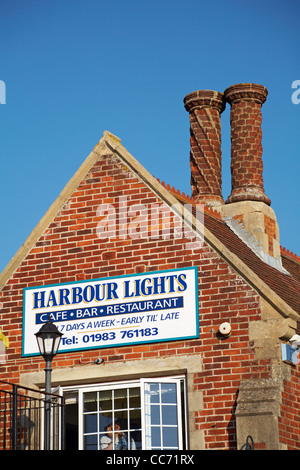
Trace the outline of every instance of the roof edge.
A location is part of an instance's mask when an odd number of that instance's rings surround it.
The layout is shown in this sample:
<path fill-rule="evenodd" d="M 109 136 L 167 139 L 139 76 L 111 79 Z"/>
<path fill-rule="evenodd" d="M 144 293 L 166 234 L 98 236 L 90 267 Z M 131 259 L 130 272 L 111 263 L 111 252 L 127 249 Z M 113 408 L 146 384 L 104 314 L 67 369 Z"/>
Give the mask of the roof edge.
<path fill-rule="evenodd" d="M 290 258 L 290 259 L 299 263 L 300 265 L 300 256 L 294 253 L 282 246 L 280 247 L 281 251 L 281 254 L 285 255 Z"/>
<path fill-rule="evenodd" d="M 61 192 L 32 231 L 30 234 L 4 269 L 0 274 L 0 292 L 2 289 L 21 263 L 56 215 L 60 211 L 76 188 L 77 188 L 84 177 L 95 163 L 99 157 L 98 151 L 105 146 L 104 134 L 101 139 L 65 186 Z"/>

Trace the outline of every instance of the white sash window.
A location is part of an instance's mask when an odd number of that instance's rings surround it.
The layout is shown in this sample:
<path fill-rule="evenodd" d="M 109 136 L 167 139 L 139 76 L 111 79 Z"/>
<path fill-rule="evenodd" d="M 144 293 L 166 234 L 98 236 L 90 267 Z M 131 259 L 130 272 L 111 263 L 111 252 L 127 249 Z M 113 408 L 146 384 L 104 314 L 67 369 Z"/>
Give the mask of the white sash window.
<path fill-rule="evenodd" d="M 127 382 L 110 383 L 86 387 L 70 388 L 63 388 L 66 404 L 66 450 L 76 448 L 86 450 L 137 450 L 141 449 L 150 450 L 179 450 L 187 448 L 186 439 L 185 377 L 170 377 L 155 379 L 143 379 Z"/>

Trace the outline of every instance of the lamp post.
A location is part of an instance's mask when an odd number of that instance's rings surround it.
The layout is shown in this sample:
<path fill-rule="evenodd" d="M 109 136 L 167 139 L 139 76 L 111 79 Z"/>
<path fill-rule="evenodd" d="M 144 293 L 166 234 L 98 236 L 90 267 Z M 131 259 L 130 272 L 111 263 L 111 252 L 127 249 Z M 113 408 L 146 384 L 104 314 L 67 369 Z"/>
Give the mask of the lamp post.
<path fill-rule="evenodd" d="M 51 365 L 53 358 L 57 354 L 61 339 L 63 335 L 51 321 L 50 317 L 49 315 L 47 323 L 45 323 L 35 335 L 37 339 L 39 350 L 45 361 L 45 388 L 46 396 L 45 400 L 44 429 L 44 450 L 50 450 L 51 408 L 50 406 L 51 402 L 51 374 L 52 370 Z"/>

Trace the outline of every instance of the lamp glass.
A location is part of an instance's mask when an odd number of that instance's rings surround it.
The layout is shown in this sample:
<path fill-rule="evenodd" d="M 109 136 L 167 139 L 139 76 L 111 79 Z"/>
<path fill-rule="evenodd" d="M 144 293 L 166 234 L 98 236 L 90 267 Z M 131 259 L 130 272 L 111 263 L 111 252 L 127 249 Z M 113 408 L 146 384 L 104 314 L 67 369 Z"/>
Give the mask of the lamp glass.
<path fill-rule="evenodd" d="M 59 348 L 59 347 L 61 340 L 61 334 L 60 336 L 56 336 L 53 342 L 53 348 L 52 350 L 54 355 L 56 355 Z"/>
<path fill-rule="evenodd" d="M 36 334 L 37 341 L 40 353 L 44 357 L 52 357 L 56 355 L 59 347 L 62 335 L 53 323 L 52 324 L 49 319 L 48 321 Z"/>
<path fill-rule="evenodd" d="M 44 354 L 44 349 L 43 338 L 40 336 L 36 335 L 38 345 L 40 353 L 43 357 Z"/>
<path fill-rule="evenodd" d="M 44 346 L 45 354 L 48 355 L 53 354 L 55 339 L 49 335 L 44 338 Z"/>

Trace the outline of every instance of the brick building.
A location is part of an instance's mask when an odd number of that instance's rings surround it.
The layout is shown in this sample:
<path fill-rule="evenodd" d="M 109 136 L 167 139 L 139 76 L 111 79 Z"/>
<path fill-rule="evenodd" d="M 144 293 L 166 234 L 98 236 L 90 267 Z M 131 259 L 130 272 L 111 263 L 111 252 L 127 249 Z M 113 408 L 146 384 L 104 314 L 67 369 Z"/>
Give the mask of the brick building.
<path fill-rule="evenodd" d="M 38 352 L 34 335 L 49 316 L 63 334 L 59 352 L 53 361 L 52 384 L 65 399 L 65 420 L 63 426 L 67 449 L 102 449 L 108 425 L 117 419 L 131 446 L 137 449 L 241 449 L 250 435 L 256 449 L 300 449 L 300 381 L 296 347 L 290 341 L 297 331 L 300 308 L 300 259 L 280 246 L 278 223 L 263 186 L 261 132 L 261 107 L 268 94 L 263 85 L 239 84 L 228 88 L 224 93 L 202 90 L 187 95 L 183 101 L 190 120 L 191 198 L 153 177 L 121 144 L 120 139 L 106 132 L 0 276 L 0 328 L 10 342 L 0 365 L 1 380 L 33 390 L 41 390 L 45 387 L 44 361 Z M 230 107 L 232 192 L 225 202 L 222 196 L 221 153 L 221 114 L 226 104 Z"/>

